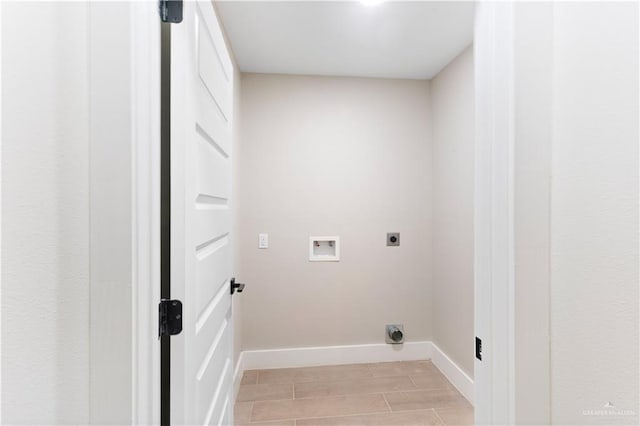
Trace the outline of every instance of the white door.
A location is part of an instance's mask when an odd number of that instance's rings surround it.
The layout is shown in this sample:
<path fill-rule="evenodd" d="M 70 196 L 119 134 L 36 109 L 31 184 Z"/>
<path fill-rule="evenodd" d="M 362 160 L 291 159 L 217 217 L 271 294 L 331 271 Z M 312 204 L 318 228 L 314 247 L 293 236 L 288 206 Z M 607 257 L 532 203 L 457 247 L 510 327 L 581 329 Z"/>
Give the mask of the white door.
<path fill-rule="evenodd" d="M 233 90 L 233 67 L 211 1 L 185 1 L 182 23 L 171 25 L 171 216 L 171 283 L 172 297 L 183 301 L 183 332 L 171 339 L 171 423 L 192 425 L 231 424 L 233 399 L 232 384 L 233 369 L 230 280 L 232 271 L 230 202 L 231 198 L 231 121 Z"/>

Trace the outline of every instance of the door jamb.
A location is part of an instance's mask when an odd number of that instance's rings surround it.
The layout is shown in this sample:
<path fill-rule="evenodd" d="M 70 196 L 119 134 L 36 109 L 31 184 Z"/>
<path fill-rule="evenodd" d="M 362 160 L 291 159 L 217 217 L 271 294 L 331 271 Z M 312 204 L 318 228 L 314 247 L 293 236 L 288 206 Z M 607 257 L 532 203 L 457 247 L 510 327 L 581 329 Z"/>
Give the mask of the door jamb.
<path fill-rule="evenodd" d="M 159 24 L 157 4 L 153 2 L 124 2 L 111 4 L 88 3 L 89 38 L 88 43 L 89 135 L 90 153 L 91 231 L 100 230 L 98 238 L 90 238 L 91 263 L 116 250 L 126 251 L 126 256 L 120 252 L 117 264 L 100 262 L 100 268 L 92 268 L 90 280 L 91 289 L 90 348 L 91 355 L 90 378 L 96 373 L 109 380 L 91 381 L 89 400 L 91 421 L 101 423 L 117 421 L 135 424 L 159 424 L 159 345 L 157 341 L 159 288 Z M 114 406 L 103 404 L 106 396 L 115 389 L 127 403 Z M 115 37 L 112 20 L 118 18 Z M 104 206 L 117 212 L 114 218 Z M 117 179 L 110 179 L 112 173 L 120 173 Z M 117 203 L 107 203 L 114 195 Z M 108 367 L 115 367 L 106 374 Z"/>
<path fill-rule="evenodd" d="M 512 7 L 509 3 L 480 1 L 477 6 L 474 43 L 476 100 L 475 243 L 475 332 L 483 341 L 483 361 L 475 361 L 475 417 L 478 424 L 513 424 L 515 420 L 514 339 L 513 152 L 514 139 L 513 96 L 513 22 Z M 160 299 L 160 255 L 159 251 L 160 233 L 160 23 L 155 2 L 133 2 L 131 7 L 132 51 L 132 136 L 134 192 L 132 219 L 134 255 L 133 264 L 133 352 L 132 356 L 133 420 L 135 424 L 159 424 L 160 412 L 159 375 L 160 365 L 160 346 L 155 337 L 158 321 L 157 303 Z"/>
<path fill-rule="evenodd" d="M 474 374 L 475 424 L 515 424 L 515 389 L 514 242 L 514 56 L 513 2 L 480 1 L 476 7 L 474 49 L 475 64 L 476 146 L 474 229 L 474 274 L 475 334 L 482 339 L 482 361 L 475 359 Z"/>
<path fill-rule="evenodd" d="M 132 424 L 160 424 L 160 343 L 158 339 L 158 304 L 160 300 L 160 90 L 160 21 L 157 2 L 132 2 L 130 7 L 131 49 L 131 105 L 132 127 L 132 207 L 133 268 L 132 285 L 132 317 L 134 322 L 132 333 Z"/>

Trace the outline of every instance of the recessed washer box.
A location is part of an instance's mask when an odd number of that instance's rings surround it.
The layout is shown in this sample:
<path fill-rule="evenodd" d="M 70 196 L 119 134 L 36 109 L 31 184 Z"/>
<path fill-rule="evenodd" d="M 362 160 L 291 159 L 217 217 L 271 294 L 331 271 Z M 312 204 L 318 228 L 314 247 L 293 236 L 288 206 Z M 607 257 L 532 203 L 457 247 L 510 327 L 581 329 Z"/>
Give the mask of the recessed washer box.
<path fill-rule="evenodd" d="M 313 236 L 309 238 L 309 261 L 340 261 L 340 240 L 338 236 Z"/>

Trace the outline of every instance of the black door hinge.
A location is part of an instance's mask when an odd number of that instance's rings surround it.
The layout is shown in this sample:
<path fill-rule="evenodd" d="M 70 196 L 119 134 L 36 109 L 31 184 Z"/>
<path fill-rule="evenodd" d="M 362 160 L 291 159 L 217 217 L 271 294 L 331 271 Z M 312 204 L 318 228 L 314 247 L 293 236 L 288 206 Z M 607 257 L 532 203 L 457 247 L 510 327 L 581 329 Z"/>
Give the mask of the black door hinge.
<path fill-rule="evenodd" d="M 170 300 L 162 299 L 159 304 L 159 337 L 176 335 L 182 332 L 182 303 L 178 300 Z"/>
<path fill-rule="evenodd" d="M 178 23 L 182 22 L 183 18 L 183 0 L 159 0 L 159 9 L 161 21 L 167 23 Z"/>
<path fill-rule="evenodd" d="M 482 360 L 482 340 L 476 336 L 475 339 L 475 356 L 478 360 Z"/>

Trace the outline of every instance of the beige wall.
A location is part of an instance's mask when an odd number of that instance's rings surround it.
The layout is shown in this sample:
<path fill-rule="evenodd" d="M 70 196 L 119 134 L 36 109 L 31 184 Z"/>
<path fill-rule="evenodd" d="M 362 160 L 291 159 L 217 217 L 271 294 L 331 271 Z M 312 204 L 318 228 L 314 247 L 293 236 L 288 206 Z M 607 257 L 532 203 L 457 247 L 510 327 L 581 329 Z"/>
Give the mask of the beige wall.
<path fill-rule="evenodd" d="M 237 163 L 236 199 L 238 228 L 237 237 L 237 277 L 248 285 L 243 295 L 243 349 L 384 343 L 384 324 L 404 323 L 408 342 L 431 339 L 431 143 L 429 83 L 425 81 L 263 75 L 247 74 L 242 77 L 241 107 L 242 125 L 240 142 L 235 148 Z M 340 262 L 308 262 L 308 237 L 314 235 L 340 235 L 342 245 Z M 401 247 L 385 247 L 386 232 L 401 232 Z M 269 233 L 270 249 L 258 250 L 257 245 L 259 232 Z"/>
<path fill-rule="evenodd" d="M 441 71 L 431 82 L 433 137 L 433 341 L 469 375 L 473 377 L 474 304 L 473 259 L 474 238 L 473 234 L 474 164 L 474 80 L 473 47 L 470 46 Z"/>

